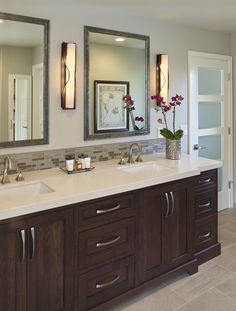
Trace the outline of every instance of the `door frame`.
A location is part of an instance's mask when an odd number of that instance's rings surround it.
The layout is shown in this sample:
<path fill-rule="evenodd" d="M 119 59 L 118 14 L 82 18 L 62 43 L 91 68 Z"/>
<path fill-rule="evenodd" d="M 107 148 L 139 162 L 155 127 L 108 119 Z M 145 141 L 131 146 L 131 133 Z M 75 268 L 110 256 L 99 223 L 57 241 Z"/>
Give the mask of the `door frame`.
<path fill-rule="evenodd" d="M 227 91 L 228 93 L 228 124 L 225 126 L 229 128 L 228 143 L 228 152 L 226 160 L 228 161 L 228 171 L 229 185 L 228 187 L 229 205 L 230 208 L 234 207 L 233 188 L 232 181 L 233 183 L 233 124 L 233 116 L 232 93 L 232 56 L 208 53 L 193 51 L 188 51 L 188 100 L 189 104 L 188 119 L 188 129 L 189 127 L 188 136 L 188 154 L 192 150 L 190 149 L 192 144 L 191 139 L 191 134 L 192 130 L 191 123 L 192 125 L 191 106 L 193 104 L 190 94 L 190 85 L 191 69 L 193 62 L 194 57 L 201 57 L 207 59 L 207 58 L 212 59 L 218 60 L 227 61 L 228 75 Z"/>

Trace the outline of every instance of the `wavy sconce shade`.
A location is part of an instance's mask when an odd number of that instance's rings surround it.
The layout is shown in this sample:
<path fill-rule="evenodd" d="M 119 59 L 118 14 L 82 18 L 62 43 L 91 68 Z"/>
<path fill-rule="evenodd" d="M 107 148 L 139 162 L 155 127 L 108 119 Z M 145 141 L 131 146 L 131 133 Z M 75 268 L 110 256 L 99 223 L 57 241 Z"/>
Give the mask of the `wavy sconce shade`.
<path fill-rule="evenodd" d="M 61 105 L 62 109 L 75 109 L 76 103 L 76 44 L 74 43 L 69 43 L 63 42 L 62 44 L 61 65 Z"/>
<path fill-rule="evenodd" d="M 168 55 L 164 54 L 157 54 L 156 59 L 156 91 L 159 96 L 163 97 L 164 102 L 167 102 L 168 100 L 169 84 L 169 80 L 168 61 Z"/>

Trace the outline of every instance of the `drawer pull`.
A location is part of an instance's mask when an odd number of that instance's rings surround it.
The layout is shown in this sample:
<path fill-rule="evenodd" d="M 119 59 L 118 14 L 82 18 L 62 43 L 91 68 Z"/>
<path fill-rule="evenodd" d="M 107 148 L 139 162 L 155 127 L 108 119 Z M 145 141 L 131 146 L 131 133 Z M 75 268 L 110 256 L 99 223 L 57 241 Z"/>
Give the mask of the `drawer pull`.
<path fill-rule="evenodd" d="M 32 247 L 31 258 L 29 259 L 33 259 L 35 254 L 35 228 L 33 227 L 30 228 L 32 243 Z"/>
<path fill-rule="evenodd" d="M 208 232 L 208 233 L 201 235 L 199 235 L 199 238 L 202 239 L 208 238 L 211 234 L 211 232 Z"/>
<path fill-rule="evenodd" d="M 211 178 L 207 178 L 209 179 L 203 179 L 199 180 L 199 184 L 203 184 L 208 183 L 211 181 Z"/>
<path fill-rule="evenodd" d="M 165 217 L 168 217 L 169 212 L 170 208 L 170 205 L 168 193 L 165 193 L 166 202 L 167 206 L 166 214 Z"/>
<path fill-rule="evenodd" d="M 98 247 L 101 247 L 113 244 L 120 240 L 120 236 L 116 236 L 115 238 L 110 240 L 106 242 L 102 242 L 102 241 L 96 243 L 97 248 Z"/>
<path fill-rule="evenodd" d="M 170 194 L 172 202 L 172 210 L 170 216 L 172 216 L 174 212 L 175 208 L 175 202 L 173 192 L 170 192 Z"/>
<path fill-rule="evenodd" d="M 115 211 L 121 208 L 120 204 L 118 204 L 118 205 L 114 207 L 109 209 L 105 209 L 104 211 L 104 209 L 100 210 L 98 208 L 97 213 L 98 214 L 103 214 Z"/>
<path fill-rule="evenodd" d="M 26 243 L 25 230 L 21 230 L 20 233 L 21 233 L 22 249 L 22 255 L 21 262 L 22 264 L 25 260 L 26 248 Z"/>
<path fill-rule="evenodd" d="M 204 204 L 199 204 L 198 207 L 201 208 L 209 207 L 211 204 L 210 200 L 208 203 Z"/>
<path fill-rule="evenodd" d="M 114 279 L 108 282 L 100 284 L 101 283 L 96 284 L 96 288 L 98 289 L 113 285 L 115 283 L 120 279 L 120 275 L 117 275 Z"/>

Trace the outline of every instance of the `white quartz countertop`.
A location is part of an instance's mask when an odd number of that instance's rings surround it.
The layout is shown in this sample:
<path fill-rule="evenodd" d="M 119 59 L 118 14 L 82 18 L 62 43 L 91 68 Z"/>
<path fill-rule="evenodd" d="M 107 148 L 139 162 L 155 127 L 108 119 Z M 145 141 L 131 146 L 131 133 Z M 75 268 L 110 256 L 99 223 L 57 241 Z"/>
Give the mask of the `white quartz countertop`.
<path fill-rule="evenodd" d="M 4 185 L 0 184 L 0 220 L 42 211 L 47 210 L 61 206 L 77 203 L 142 188 L 160 184 L 200 174 L 200 172 L 221 167 L 223 162 L 203 158 L 199 158 L 187 155 L 182 155 L 181 160 L 166 160 L 163 155 L 157 154 L 155 155 L 143 156 L 144 163 L 130 164 L 123 166 L 118 165 L 116 160 L 92 163 L 96 168 L 89 172 L 73 174 L 68 175 L 60 169 L 56 168 L 40 171 L 24 172 L 25 181 L 19 182 L 15 182 L 15 175 L 10 175 L 11 183 Z M 36 183 L 38 181 L 43 183 L 53 190 L 52 192 L 34 195 L 33 193 L 19 197 L 17 194 L 6 198 L 4 196 L 4 189 L 9 189 L 18 187 L 21 193 L 20 186 L 22 187 Z M 140 170 L 136 169 L 129 170 L 130 166 L 137 167 L 143 166 Z M 143 165 L 148 166 L 146 170 Z"/>

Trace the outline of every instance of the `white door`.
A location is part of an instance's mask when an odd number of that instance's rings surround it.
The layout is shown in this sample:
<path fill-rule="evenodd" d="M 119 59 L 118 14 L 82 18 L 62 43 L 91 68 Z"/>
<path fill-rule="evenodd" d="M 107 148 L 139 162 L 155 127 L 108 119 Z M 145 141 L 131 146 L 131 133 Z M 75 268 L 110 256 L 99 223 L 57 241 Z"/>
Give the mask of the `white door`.
<path fill-rule="evenodd" d="M 231 207 L 233 207 L 233 186 L 231 183 L 233 179 L 232 140 L 232 83 L 231 79 L 232 73 L 232 58 L 228 56 L 202 53 L 190 51 L 189 54 L 189 74 L 188 78 L 189 84 L 189 153 L 198 156 L 223 161 L 223 167 L 218 170 L 218 200 L 219 210 Z"/>
<path fill-rule="evenodd" d="M 9 74 L 9 99 L 8 122 L 9 134 L 8 136 L 10 141 L 14 141 L 31 139 L 31 75 L 21 75 Z"/>

